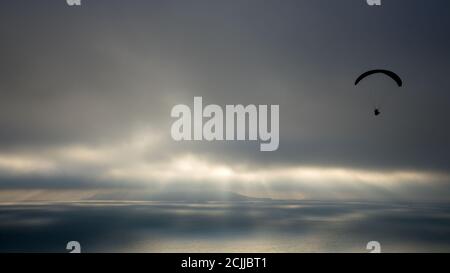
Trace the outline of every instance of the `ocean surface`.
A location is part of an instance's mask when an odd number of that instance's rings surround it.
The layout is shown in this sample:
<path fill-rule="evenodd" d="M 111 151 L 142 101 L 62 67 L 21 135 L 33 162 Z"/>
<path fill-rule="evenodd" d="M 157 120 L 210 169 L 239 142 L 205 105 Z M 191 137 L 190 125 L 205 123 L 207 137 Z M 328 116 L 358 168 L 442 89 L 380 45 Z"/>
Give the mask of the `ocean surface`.
<path fill-rule="evenodd" d="M 70 241 L 78 241 L 81 245 L 81 252 L 368 252 L 365 247 L 369 241 L 378 241 L 381 245 L 381 252 L 450 252 L 450 204 L 428 204 L 344 202 L 293 201 L 226 202 L 204 202 L 198 203 L 176 202 L 90 202 L 52 203 L 12 203 L 0 205 L 0 252 L 68 252 L 65 245 Z"/>

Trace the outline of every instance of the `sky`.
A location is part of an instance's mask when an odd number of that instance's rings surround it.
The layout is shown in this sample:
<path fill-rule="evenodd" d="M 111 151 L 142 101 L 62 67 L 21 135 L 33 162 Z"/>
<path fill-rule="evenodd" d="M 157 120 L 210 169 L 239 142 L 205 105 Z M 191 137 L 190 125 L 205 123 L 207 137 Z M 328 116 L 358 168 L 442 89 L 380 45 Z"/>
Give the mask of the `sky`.
<path fill-rule="evenodd" d="M 448 82 L 450 53 L 448 1 L 383 1 L 382 7 L 371 7 L 359 0 L 344 1 L 254 0 L 241 1 L 191 0 L 120 1 L 116 0 L 83 1 L 81 7 L 68 7 L 64 1 L 1 1 L 0 18 L 0 202 L 43 201 L 65 201 L 101 198 L 126 199 L 152 198 L 157 193 L 172 191 L 181 194 L 191 192 L 202 194 L 220 193 L 226 196 L 234 193 L 248 196 L 278 199 L 341 200 L 450 201 L 450 166 L 447 159 L 450 149 L 450 86 Z M 202 96 L 204 104 L 280 105 L 280 147 L 274 152 L 260 152 L 258 142 L 200 142 L 174 141 L 169 134 L 174 119 L 169 115 L 173 106 L 179 104 L 192 105 L 194 96 Z M 355 87 L 354 82 L 358 75 L 375 67 L 396 72 L 405 84 L 399 89 L 388 77 L 374 76 Z M 374 101 L 383 100 L 380 117 L 373 117 Z"/>

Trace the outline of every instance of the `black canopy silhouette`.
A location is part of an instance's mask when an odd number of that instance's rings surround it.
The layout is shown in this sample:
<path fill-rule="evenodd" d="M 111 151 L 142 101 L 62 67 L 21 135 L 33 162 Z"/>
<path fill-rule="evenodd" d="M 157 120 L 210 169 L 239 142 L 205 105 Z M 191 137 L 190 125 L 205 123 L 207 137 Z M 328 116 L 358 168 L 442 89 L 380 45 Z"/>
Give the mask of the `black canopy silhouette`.
<path fill-rule="evenodd" d="M 374 74 L 382 73 L 393 79 L 397 84 L 400 88 L 402 85 L 402 80 L 398 75 L 391 71 L 387 70 L 379 69 L 374 69 L 376 70 L 371 70 L 366 72 L 362 74 L 356 79 L 355 84 L 356 85 L 358 85 L 359 82 L 365 78 Z"/>

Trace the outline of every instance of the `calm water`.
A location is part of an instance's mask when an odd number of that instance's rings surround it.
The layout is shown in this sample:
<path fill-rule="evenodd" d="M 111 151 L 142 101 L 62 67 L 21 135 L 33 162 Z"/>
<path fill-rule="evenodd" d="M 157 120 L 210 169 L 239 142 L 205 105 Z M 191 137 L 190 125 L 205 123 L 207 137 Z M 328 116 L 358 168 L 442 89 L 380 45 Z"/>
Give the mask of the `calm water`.
<path fill-rule="evenodd" d="M 168 203 L 164 202 L 92 202 L 58 203 L 8 204 L 0 205 L 0 252 L 65 252 L 66 243 L 73 240 L 81 242 L 82 252 L 366 252 L 365 247 L 368 241 L 380 241 L 383 252 L 434 252 L 439 251 L 450 252 L 450 206 L 443 204 L 406 204 L 311 202 L 273 202 Z"/>

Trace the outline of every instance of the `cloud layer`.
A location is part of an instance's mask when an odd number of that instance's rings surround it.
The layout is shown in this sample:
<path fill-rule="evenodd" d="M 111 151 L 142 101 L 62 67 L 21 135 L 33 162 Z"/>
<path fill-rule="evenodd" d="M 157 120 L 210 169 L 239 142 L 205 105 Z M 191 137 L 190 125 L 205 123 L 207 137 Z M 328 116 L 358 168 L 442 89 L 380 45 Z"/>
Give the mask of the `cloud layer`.
<path fill-rule="evenodd" d="M 107 191 L 154 191 L 177 187 L 232 191 L 248 195 L 278 198 L 444 200 L 450 190 L 448 155 L 450 148 L 450 98 L 448 78 L 449 35 L 448 1 L 434 1 L 432 5 L 418 1 L 396 1 L 375 12 L 363 2 L 297 1 L 182 1 L 138 1 L 125 5 L 119 1 L 90 1 L 77 10 L 53 1 L 11 1 L 0 10 L 0 129 L 0 200 L 23 200 L 34 196 L 40 199 L 83 198 Z M 193 96 L 203 96 L 205 104 L 280 104 L 280 149 L 272 153 L 260 153 L 256 142 L 172 142 L 170 135 L 170 109 L 177 104 L 192 104 Z M 373 68 L 387 68 L 402 76 L 405 85 L 400 89 L 383 77 L 374 77 L 357 87 L 352 86 L 354 80 L 360 73 Z M 384 100 L 381 118 L 372 117 L 374 101 L 372 93 Z"/>

